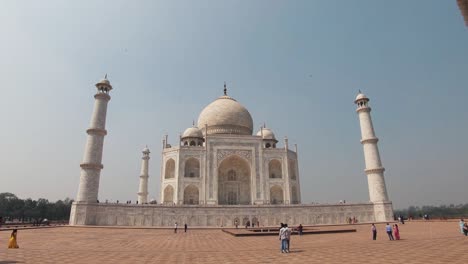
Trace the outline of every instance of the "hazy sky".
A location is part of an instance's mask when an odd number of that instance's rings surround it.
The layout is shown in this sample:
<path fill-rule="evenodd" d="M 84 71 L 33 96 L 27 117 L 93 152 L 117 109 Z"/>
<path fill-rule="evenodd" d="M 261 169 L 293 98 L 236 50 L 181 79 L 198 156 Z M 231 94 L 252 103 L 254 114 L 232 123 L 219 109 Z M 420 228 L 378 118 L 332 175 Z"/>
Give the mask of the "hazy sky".
<path fill-rule="evenodd" d="M 282 138 L 287 135 L 291 144 L 298 143 L 302 202 L 365 201 L 369 200 L 358 119 L 353 102 L 359 88 L 369 96 L 389 194 L 396 209 L 410 205 L 468 203 L 468 106 L 468 33 L 455 1 L 421 0 L 407 1 L 365 0 L 355 1 L 330 0 L 314 1 L 213 1 L 3 1 L 0 10 L 0 192 L 12 192 L 23 198 L 47 198 L 51 200 L 76 197 L 82 157 L 94 100 L 95 83 L 107 73 L 114 88 L 109 105 L 99 199 L 135 200 L 138 189 L 141 150 L 147 144 L 152 151 L 150 163 L 150 196 L 159 199 L 161 138 L 168 132 L 170 144 L 177 144 L 178 134 L 191 125 L 205 106 L 222 94 L 223 82 L 227 82 L 229 94 L 243 104 L 252 114 L 256 131 L 263 122 L 273 129 L 282 144 Z"/>

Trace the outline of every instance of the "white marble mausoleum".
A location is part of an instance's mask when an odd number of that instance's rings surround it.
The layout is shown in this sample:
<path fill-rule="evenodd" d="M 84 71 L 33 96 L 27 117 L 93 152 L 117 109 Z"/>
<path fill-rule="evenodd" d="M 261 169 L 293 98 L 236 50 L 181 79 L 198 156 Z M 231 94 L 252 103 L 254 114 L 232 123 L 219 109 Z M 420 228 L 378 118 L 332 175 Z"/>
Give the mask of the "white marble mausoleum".
<path fill-rule="evenodd" d="M 163 141 L 160 181 L 161 185 L 160 203 L 154 204 L 148 203 L 149 170 L 150 152 L 148 148 L 143 149 L 143 153 L 138 194 L 138 204 L 99 203 L 98 196 L 104 138 L 107 133 L 105 126 L 108 104 L 112 87 L 107 77 L 96 84 L 98 90 L 88 133 L 88 137 L 81 169 L 80 183 L 76 201 L 72 205 L 70 225 L 166 226 L 172 226 L 175 222 L 186 223 L 191 226 L 234 226 L 235 224 L 258 223 L 263 226 L 273 226 L 282 222 L 294 225 L 331 224 L 345 223 L 347 217 L 355 217 L 361 222 L 372 222 L 387 221 L 393 218 L 392 204 L 388 197 L 384 177 L 384 169 L 381 162 L 375 134 L 370 114 L 369 99 L 360 92 L 355 101 L 360 122 L 366 167 L 365 172 L 368 178 L 370 201 L 365 203 L 314 205 L 301 204 L 301 190 L 298 161 L 297 145 L 291 151 L 286 136 L 281 146 L 272 130 L 264 125 L 254 133 L 253 119 L 249 111 L 236 100 L 228 95 L 225 84 L 224 94 L 209 104 L 201 111 L 197 123 L 186 129 L 174 145 L 169 144 L 167 135 Z"/>
<path fill-rule="evenodd" d="M 253 120 L 248 110 L 233 98 L 228 96 L 225 87 L 225 93 L 203 109 L 198 118 L 198 126 L 193 126 L 185 130 L 176 146 L 169 145 L 166 138 L 163 143 L 162 159 L 163 163 L 161 179 L 161 201 L 167 205 L 193 205 L 197 204 L 220 205 L 252 205 L 275 204 L 297 204 L 301 202 L 297 157 L 297 152 L 288 149 L 288 140 L 284 139 L 285 144 L 282 148 L 277 147 L 278 140 L 272 130 L 263 126 L 253 135 Z"/>

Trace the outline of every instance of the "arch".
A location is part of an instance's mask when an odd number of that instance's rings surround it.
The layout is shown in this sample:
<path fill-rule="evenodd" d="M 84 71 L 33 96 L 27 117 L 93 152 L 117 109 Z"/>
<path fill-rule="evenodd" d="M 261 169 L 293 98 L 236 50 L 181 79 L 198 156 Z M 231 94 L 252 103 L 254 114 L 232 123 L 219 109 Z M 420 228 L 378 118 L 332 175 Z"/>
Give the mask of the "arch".
<path fill-rule="evenodd" d="M 237 226 L 241 224 L 240 221 L 238 217 L 235 217 L 233 220 L 233 226 L 236 226 L 237 224 Z"/>
<path fill-rule="evenodd" d="M 244 226 L 249 225 L 250 227 L 250 221 L 248 217 L 244 217 L 242 221 L 242 225 Z"/>
<path fill-rule="evenodd" d="M 252 220 L 252 226 L 254 226 L 258 228 L 259 226 L 258 227 L 259 222 L 257 218 L 258 217 L 253 217 Z"/>
<path fill-rule="evenodd" d="M 185 161 L 184 176 L 185 177 L 192 177 L 190 178 L 196 177 L 200 177 L 200 163 L 198 159 L 194 158 L 189 158 Z"/>
<path fill-rule="evenodd" d="M 295 180 L 296 180 L 296 165 L 295 161 L 290 159 L 289 162 L 288 166 L 290 179 Z"/>
<path fill-rule="evenodd" d="M 184 204 L 188 204 L 192 205 L 195 204 L 199 204 L 199 191 L 197 187 L 193 185 L 190 185 L 186 187 L 184 191 Z"/>
<path fill-rule="evenodd" d="M 246 205 L 251 203 L 251 171 L 250 166 L 246 160 L 236 155 L 232 155 L 222 161 L 218 168 L 218 204 L 223 205 Z"/>
<path fill-rule="evenodd" d="M 165 170 L 165 179 L 174 178 L 175 176 L 175 163 L 174 159 L 171 158 L 166 161 Z"/>
<path fill-rule="evenodd" d="M 265 147 L 268 148 L 272 147 L 271 146 L 271 144 L 270 143 L 266 143 Z"/>
<path fill-rule="evenodd" d="M 299 203 L 297 190 L 296 186 L 292 186 L 291 189 L 291 203 L 293 204 L 297 204 Z"/>
<path fill-rule="evenodd" d="M 274 159 L 269 162 L 269 177 L 272 178 L 282 178 L 282 166 L 280 161 L 276 159 Z"/>
<path fill-rule="evenodd" d="M 163 203 L 169 203 L 173 204 L 174 202 L 174 189 L 171 185 L 167 185 L 164 190 L 164 194 Z"/>
<path fill-rule="evenodd" d="M 283 190 L 280 186 L 276 185 L 270 188 L 270 204 L 283 204 L 284 202 Z"/>
<path fill-rule="evenodd" d="M 192 140 L 191 142 L 190 140 L 190 146 L 196 146 L 196 142 Z"/>

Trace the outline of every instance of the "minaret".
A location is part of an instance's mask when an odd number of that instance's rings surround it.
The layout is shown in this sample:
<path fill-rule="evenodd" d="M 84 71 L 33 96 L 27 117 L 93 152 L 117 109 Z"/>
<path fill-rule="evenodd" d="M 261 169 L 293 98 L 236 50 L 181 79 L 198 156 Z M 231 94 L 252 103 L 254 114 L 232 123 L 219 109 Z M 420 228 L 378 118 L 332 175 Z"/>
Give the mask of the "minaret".
<path fill-rule="evenodd" d="M 140 204 L 144 204 L 148 202 L 148 177 L 149 179 L 148 171 L 149 173 L 148 166 L 149 168 L 150 150 L 146 147 L 142 150 L 143 155 L 141 165 L 140 181 L 139 186 L 138 199 L 138 203 Z"/>
<path fill-rule="evenodd" d="M 94 108 L 91 119 L 90 126 L 86 131 L 88 135 L 82 163 L 80 164 L 81 170 L 79 188 L 76 200 L 77 202 L 96 203 L 98 199 L 99 182 L 100 178 L 100 172 L 103 167 L 102 160 L 104 137 L 107 133 L 105 129 L 107 106 L 108 103 L 111 98 L 109 93 L 112 88 L 106 74 L 105 78 L 100 81 L 96 84 L 97 92 L 94 96 L 95 100 Z"/>
<path fill-rule="evenodd" d="M 389 202 L 384 177 L 384 168 L 381 163 L 380 156 L 377 144 L 378 139 L 375 134 L 370 113 L 371 109 L 368 104 L 369 100 L 363 93 L 359 92 L 354 102 L 357 106 L 356 113 L 357 111 L 359 117 L 361 130 L 361 137 L 362 135 L 361 144 L 363 145 L 365 162 L 366 169 L 365 169 L 368 179 L 370 201 L 374 203 Z"/>

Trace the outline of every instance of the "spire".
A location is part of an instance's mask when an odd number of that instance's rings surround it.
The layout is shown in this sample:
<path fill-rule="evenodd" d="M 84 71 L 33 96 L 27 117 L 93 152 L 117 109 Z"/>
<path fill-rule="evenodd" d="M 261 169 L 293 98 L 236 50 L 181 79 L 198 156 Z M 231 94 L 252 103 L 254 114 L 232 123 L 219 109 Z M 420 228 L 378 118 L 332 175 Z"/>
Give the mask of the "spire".
<path fill-rule="evenodd" d="M 108 80 L 107 79 L 107 74 L 106 72 L 104 79 Z"/>
<path fill-rule="evenodd" d="M 358 92 L 360 95 L 362 93 L 360 89 L 359 88 Z"/>
<path fill-rule="evenodd" d="M 224 82 L 224 95 L 227 96 L 227 93 L 226 82 Z"/>
<path fill-rule="evenodd" d="M 192 126 L 195 127 L 195 122 L 196 121 L 192 120 Z"/>
<path fill-rule="evenodd" d="M 263 127 L 264 128 L 266 128 L 266 122 L 264 122 Z"/>

